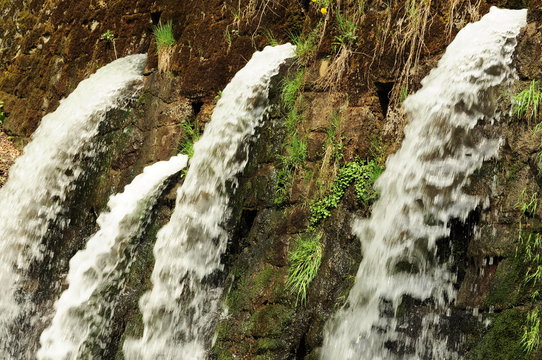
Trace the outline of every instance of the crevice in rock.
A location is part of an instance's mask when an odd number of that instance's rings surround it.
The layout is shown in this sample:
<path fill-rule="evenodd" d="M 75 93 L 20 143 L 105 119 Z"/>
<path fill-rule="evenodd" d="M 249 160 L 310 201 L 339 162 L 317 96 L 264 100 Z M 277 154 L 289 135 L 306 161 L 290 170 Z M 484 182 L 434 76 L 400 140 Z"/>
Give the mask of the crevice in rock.
<path fill-rule="evenodd" d="M 150 14 L 152 23 L 155 26 L 159 24 L 162 12 L 160 11 L 156 11 L 158 12 L 153 12 Z"/>
<path fill-rule="evenodd" d="M 386 117 L 388 110 L 390 102 L 391 94 L 394 84 L 394 82 L 375 82 L 376 91 L 378 96 L 382 112 L 384 116 L 385 117 Z"/>
<path fill-rule="evenodd" d="M 201 110 L 203 106 L 203 101 L 199 100 L 197 101 L 193 101 L 191 104 L 194 114 L 195 117 L 197 117 Z"/>

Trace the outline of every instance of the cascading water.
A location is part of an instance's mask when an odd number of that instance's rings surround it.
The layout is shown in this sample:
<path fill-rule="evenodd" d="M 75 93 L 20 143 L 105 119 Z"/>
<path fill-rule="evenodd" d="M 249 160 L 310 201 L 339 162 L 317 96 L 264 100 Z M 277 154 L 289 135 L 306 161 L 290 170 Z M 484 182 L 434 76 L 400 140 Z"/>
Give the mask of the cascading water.
<path fill-rule="evenodd" d="M 9 332 L 13 322 L 30 310 L 28 295 L 18 291 L 22 279 L 32 263 L 43 258 L 47 245 L 43 243 L 49 228 L 53 225 L 60 228 L 66 225 L 66 219 L 63 215 L 65 198 L 74 188 L 77 180 L 83 172 L 82 159 L 90 159 L 98 150 L 93 145 L 93 138 L 97 135 L 99 127 L 111 109 L 124 107 L 137 91 L 142 79 L 141 75 L 146 61 L 146 55 L 132 55 L 115 61 L 99 70 L 93 75 L 80 83 L 77 87 L 66 99 L 62 100 L 56 111 L 45 116 L 32 137 L 32 141 L 25 147 L 23 155 L 19 157 L 11 170 L 8 181 L 0 190 L 0 284 L 2 288 L 0 295 L 0 349 L 5 359 L 11 352 L 9 343 L 18 342 L 17 335 Z"/>
<path fill-rule="evenodd" d="M 166 179 L 184 168 L 187 162 L 186 155 L 178 155 L 167 161 L 159 162 L 145 168 L 143 173 L 135 178 L 131 183 L 125 187 L 124 192 L 111 197 L 108 203 L 109 210 L 101 214 L 97 221 L 101 229 L 88 240 L 86 248 L 80 251 L 71 259 L 68 277 L 69 286 L 63 293 L 55 305 L 56 311 L 50 327 L 43 332 L 40 340 L 41 348 L 36 355 L 39 360 L 74 360 L 89 357 L 88 349 L 97 343 L 102 343 L 109 336 L 110 320 L 115 310 L 115 298 L 121 291 L 131 264 L 135 240 L 142 235 L 150 218 L 149 214 L 166 184 Z"/>
<path fill-rule="evenodd" d="M 454 276 L 449 269 L 449 264 L 438 262 L 436 240 L 448 237 L 452 218 L 464 220 L 484 200 L 463 192 L 471 176 L 486 160 L 498 155 L 499 140 L 485 138 L 477 129 L 480 125 L 491 124 L 497 117 L 497 103 L 500 90 L 515 78 L 512 62 L 517 37 L 522 27 L 526 25 L 526 10 L 504 10 L 493 7 L 479 22 L 467 25 L 450 45 L 436 68 L 422 82 L 423 88 L 404 101 L 404 110 L 410 120 L 402 146 L 398 152 L 389 158 L 386 170 L 375 185 L 382 195 L 374 205 L 371 218 L 365 221 L 357 220 L 352 228 L 361 241 L 363 255 L 354 286 L 350 293 L 347 305 L 327 325 L 321 358 L 328 360 L 355 359 L 452 359 L 458 355 L 446 349 L 446 339 L 441 339 L 433 329 L 439 315 L 455 298 Z M 391 309 L 396 312 L 405 296 L 432 303 L 434 310 L 423 319 L 422 329 L 415 340 L 407 337 L 402 330 L 407 324 L 400 324 L 387 310 Z M 400 270 L 401 263 L 408 263 L 411 270 L 406 272 Z M 399 346 L 404 353 L 397 354 L 391 349 Z"/>
<path fill-rule="evenodd" d="M 221 286 L 213 283 L 212 277 L 221 269 L 221 256 L 226 248 L 228 235 L 223 226 L 230 213 L 228 208 L 229 190 L 236 187 L 236 177 L 244 168 L 247 162 L 249 141 L 262 121 L 268 109 L 268 93 L 271 80 L 279 71 L 281 65 L 288 59 L 293 57 L 295 47 L 289 44 L 266 48 L 261 52 L 257 52 L 243 69 L 239 71 L 225 89 L 199 142 L 195 144 L 195 153 L 184 183 L 178 192 L 176 206 L 170 222 L 159 231 L 154 251 L 156 263 L 152 275 L 153 288 L 140 301 L 144 324 L 144 333 L 141 339 L 126 341 L 123 348 L 126 359 L 185 359 L 195 360 L 205 358 L 205 348 L 210 340 L 222 290 Z"/>

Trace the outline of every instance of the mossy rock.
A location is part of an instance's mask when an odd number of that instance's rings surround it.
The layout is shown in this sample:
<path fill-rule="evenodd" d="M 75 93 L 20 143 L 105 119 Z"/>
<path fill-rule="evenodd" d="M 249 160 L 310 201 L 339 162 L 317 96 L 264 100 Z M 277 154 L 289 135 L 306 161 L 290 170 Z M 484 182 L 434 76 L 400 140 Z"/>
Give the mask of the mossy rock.
<path fill-rule="evenodd" d="M 275 305 L 270 305 L 254 313 L 251 317 L 247 325 L 246 330 L 256 337 L 266 337 L 281 336 L 286 328 L 289 326 L 295 314 L 294 308 L 293 309 L 281 304 L 277 304 Z"/>
<path fill-rule="evenodd" d="M 515 308 L 504 311 L 494 318 L 493 322 L 488 331 L 471 351 L 467 355 L 466 360 L 527 360 L 529 358 L 521 348 L 520 342 L 522 335 L 522 328 L 525 322 L 525 312 Z"/>
<path fill-rule="evenodd" d="M 518 303 L 522 294 L 522 288 L 524 268 L 516 258 L 508 258 L 500 262 L 497 268 L 493 282 L 493 284 L 489 290 L 486 302 L 486 306 L 494 306 L 498 309 L 506 308 Z"/>

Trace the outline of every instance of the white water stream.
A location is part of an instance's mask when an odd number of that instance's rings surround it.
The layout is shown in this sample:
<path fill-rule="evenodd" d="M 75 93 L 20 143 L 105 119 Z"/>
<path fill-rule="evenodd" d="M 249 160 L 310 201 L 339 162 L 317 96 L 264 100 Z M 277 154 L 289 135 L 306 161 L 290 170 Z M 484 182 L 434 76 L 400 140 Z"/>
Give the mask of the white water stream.
<path fill-rule="evenodd" d="M 346 306 L 327 325 L 321 359 L 331 360 L 436 359 L 454 359 L 457 355 L 447 349 L 446 339 L 441 339 L 433 329 L 439 315 L 455 299 L 454 276 L 449 269 L 449 265 L 436 260 L 436 241 L 449 235 L 451 219 L 464 219 L 485 200 L 465 193 L 464 188 L 469 182 L 469 178 L 486 160 L 498 156 L 499 140 L 484 138 L 476 133 L 477 126 L 490 124 L 497 119 L 497 102 L 502 88 L 510 85 L 516 75 L 511 63 L 519 30 L 526 25 L 526 10 L 504 10 L 493 7 L 480 21 L 466 26 L 449 46 L 437 67 L 422 82 L 423 88 L 404 101 L 404 109 L 410 121 L 405 130 L 405 138 L 399 151 L 388 159 L 385 171 L 376 184 L 381 196 L 374 206 L 371 218 L 367 220 L 356 220 L 352 229 L 361 241 L 363 258 Z M 426 316 L 417 337 L 413 339 L 401 332 L 394 316 L 385 313 L 386 306 L 396 312 L 405 296 L 431 303 L 435 311 Z M 399 343 L 412 350 L 397 356 L 388 346 Z M 407 261 L 416 271 L 407 272 L 398 270 L 397 265 Z"/>
<path fill-rule="evenodd" d="M 63 215 L 65 200 L 69 193 L 74 190 L 76 182 L 83 172 L 82 159 L 91 159 L 97 150 L 93 145 L 93 141 L 109 110 L 124 107 L 137 91 L 142 79 L 141 75 L 146 61 L 146 55 L 132 55 L 115 61 L 100 69 L 87 79 L 81 82 L 67 98 L 62 100 L 56 111 L 44 116 L 32 139 L 11 169 L 7 183 L 0 190 L 0 288 L 0 350 L 6 359 L 10 342 L 17 341 L 17 334 L 10 334 L 10 326 L 15 319 L 24 315 L 31 305 L 28 300 L 31 291 L 24 289 L 19 292 L 21 283 L 31 264 L 43 258 L 48 245 L 43 242 L 49 229 L 53 225 L 60 229 L 66 226 L 66 219 Z"/>
<path fill-rule="evenodd" d="M 127 360 L 141 359 L 194 360 L 205 358 L 205 351 L 213 332 L 215 319 L 219 310 L 218 303 L 222 290 L 220 284 L 213 283 L 212 276 L 222 269 L 221 256 L 226 250 L 228 235 L 223 226 L 230 213 L 228 206 L 230 190 L 236 188 L 236 177 L 244 168 L 248 160 L 248 146 L 257 128 L 262 122 L 268 109 L 268 95 L 271 78 L 278 73 L 281 65 L 288 59 L 294 56 L 294 46 L 287 44 L 274 47 L 266 47 L 263 51 L 255 53 L 246 66 L 239 71 L 224 90 L 201 139 L 195 145 L 195 153 L 184 183 L 178 192 L 176 206 L 170 222 L 159 231 L 154 251 L 156 263 L 152 275 L 153 289 L 141 298 L 140 307 L 143 314 L 144 328 L 143 338 L 126 341 L 123 348 Z"/>
<path fill-rule="evenodd" d="M 51 325 L 42 334 L 40 339 L 41 347 L 37 354 L 38 360 L 74 360 L 88 357 L 85 351 L 92 343 L 99 343 L 110 335 L 110 320 L 115 310 L 116 298 L 121 292 L 132 262 L 134 243 L 143 233 L 150 218 L 149 214 L 166 184 L 165 180 L 185 167 L 187 163 L 187 157 L 179 154 L 168 161 L 159 162 L 145 168 L 143 173 L 135 178 L 132 183 L 126 186 L 123 192 L 110 198 L 107 211 L 101 214 L 97 220 L 100 230 L 89 239 L 85 249 L 78 252 L 70 261 L 70 268 L 67 278 L 69 285 L 55 305 L 55 313 Z"/>

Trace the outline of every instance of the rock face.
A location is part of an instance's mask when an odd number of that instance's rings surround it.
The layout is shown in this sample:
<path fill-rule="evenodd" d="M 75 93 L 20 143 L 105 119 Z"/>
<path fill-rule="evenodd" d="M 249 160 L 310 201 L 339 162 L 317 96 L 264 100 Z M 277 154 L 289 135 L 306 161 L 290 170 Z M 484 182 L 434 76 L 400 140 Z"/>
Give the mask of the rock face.
<path fill-rule="evenodd" d="M 363 12 L 355 12 L 358 2 L 342 0 L 341 11 L 355 15 L 356 37 L 341 59 L 342 48 L 334 46 L 341 32 L 334 14 L 323 15 L 313 3 L 304 0 L 238 1 L 102 0 L 0 0 L 3 20 L 0 24 L 0 98 L 7 116 L 1 128 L 19 148 L 26 143 L 43 115 L 55 109 L 61 98 L 67 96 L 83 78 L 115 58 L 113 44 L 101 38 L 104 32 L 112 30 L 118 55 L 149 52 L 144 89 L 129 113 L 112 114 L 99 139 L 107 150 L 71 197 L 70 228 L 62 234 L 55 234 L 50 273 L 36 268 L 31 276 L 37 289 L 35 302 L 43 313 L 49 313 L 62 288 L 69 260 L 95 229 L 95 219 L 111 194 L 120 190 L 149 164 L 176 154 L 187 134 L 182 124 L 188 122 L 202 131 L 212 111 L 217 95 L 255 50 L 273 41 L 287 42 L 290 34 L 302 34 L 303 39 L 314 35 L 314 48 L 291 67 L 288 80 L 304 70 L 301 90 L 293 103 L 299 117 L 294 129 L 306 142 L 306 155 L 291 172 L 283 201 L 277 201 L 277 190 L 292 131 L 284 124 L 291 109 L 276 86 L 273 96 L 277 105 L 253 146 L 251 158 L 232 203 L 234 211 L 228 225 L 231 230 L 231 245 L 224 259 L 227 315 L 219 321 L 216 340 L 209 357 L 215 359 L 317 359 L 325 321 L 344 303 L 363 253 L 350 230 L 351 215 L 370 216 L 370 204 L 360 204 L 351 185 L 331 216 L 318 225 L 323 251 L 320 269 L 308 288 L 306 302 L 298 301 L 296 293 L 286 286 L 289 266 L 288 255 L 299 235 L 305 233 L 309 223 L 311 202 L 328 194 L 340 166 L 357 159 L 371 159 L 381 162 L 400 145 L 405 122 L 398 107 L 402 93 L 412 93 L 434 65 L 457 30 L 493 5 L 515 8 L 526 6 L 522 1 L 433 1 L 428 9 L 427 27 L 416 47 L 400 22 L 405 12 L 402 2 L 367 1 Z M 541 133 L 531 131 L 538 121 L 506 117 L 492 129 L 504 139 L 500 159 L 486 164 L 471 183 L 472 192 L 490 198 L 489 208 L 473 212 L 466 224 L 453 224 L 451 239 L 458 279 L 458 299 L 444 330 L 466 359 L 540 359 L 542 349 L 528 355 L 519 347 L 528 312 L 542 304 L 530 298 L 536 287 L 522 281 L 530 266 L 515 250 L 522 247 L 518 235 L 540 234 L 541 210 L 524 214 L 518 205 L 542 194 L 538 155 Z M 138 297 L 148 288 L 153 264 L 152 248 L 157 230 L 168 221 L 174 202 L 173 190 L 160 201 L 153 225 L 141 241 L 115 325 L 117 336 L 98 354 L 101 359 L 123 359 L 120 345 L 125 337 L 141 336 L 142 324 L 137 306 Z M 529 23 L 516 50 L 520 82 L 509 93 L 516 94 L 542 75 L 541 6 L 530 1 Z M 175 38 L 170 70 L 159 74 L 151 26 L 172 20 Z M 424 305 L 405 301 L 403 316 L 424 311 Z M 408 68 L 409 54 L 419 49 L 419 60 Z M 503 112 L 508 109 L 511 94 L 503 94 Z M 46 323 L 30 333 L 35 342 Z"/>

